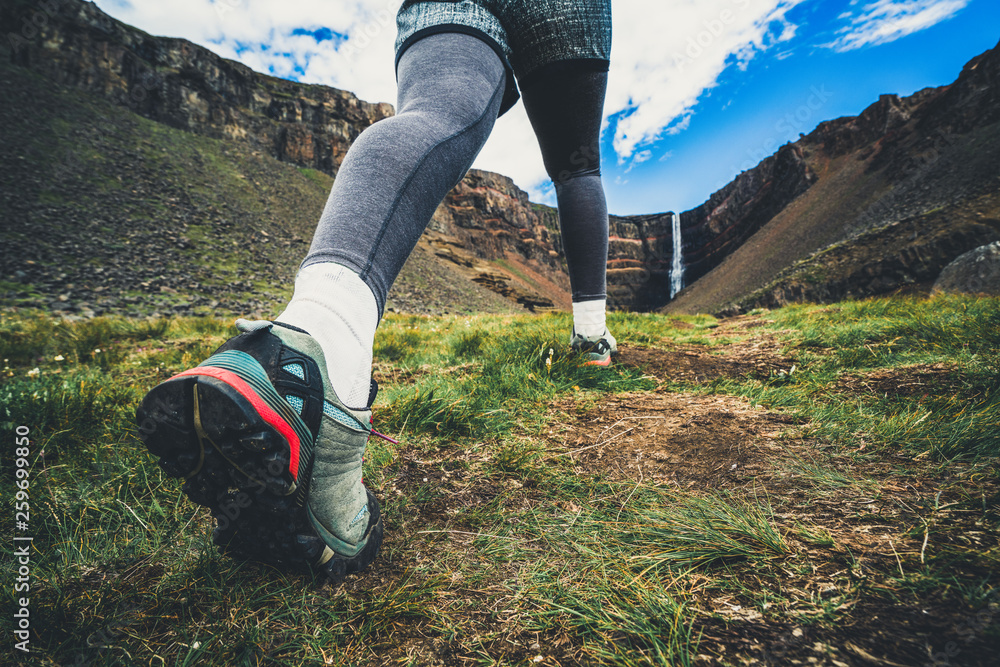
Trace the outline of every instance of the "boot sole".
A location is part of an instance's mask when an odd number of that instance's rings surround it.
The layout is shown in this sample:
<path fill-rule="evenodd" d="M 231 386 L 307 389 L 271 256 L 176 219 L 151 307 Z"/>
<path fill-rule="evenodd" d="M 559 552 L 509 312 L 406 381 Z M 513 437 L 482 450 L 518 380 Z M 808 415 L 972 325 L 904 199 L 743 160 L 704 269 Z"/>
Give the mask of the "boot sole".
<path fill-rule="evenodd" d="M 291 470 L 297 470 L 299 479 L 308 479 L 311 460 L 300 471 L 294 458 L 298 451 L 288 440 L 289 427 L 268 410 L 265 401 L 245 385 L 238 389 L 206 369 L 204 374 L 196 368 L 157 385 L 145 397 L 135 413 L 141 440 L 169 476 L 186 479 L 182 489 L 193 502 L 209 508 L 217 523 L 213 536 L 214 543 L 227 555 L 297 568 L 318 570 L 335 582 L 370 565 L 380 551 L 383 530 L 378 500 L 369 492 L 368 499 L 371 516 L 364 549 L 351 559 L 335 555 L 320 564 L 327 547 L 310 526 L 305 510 L 306 484 L 297 484 Z"/>

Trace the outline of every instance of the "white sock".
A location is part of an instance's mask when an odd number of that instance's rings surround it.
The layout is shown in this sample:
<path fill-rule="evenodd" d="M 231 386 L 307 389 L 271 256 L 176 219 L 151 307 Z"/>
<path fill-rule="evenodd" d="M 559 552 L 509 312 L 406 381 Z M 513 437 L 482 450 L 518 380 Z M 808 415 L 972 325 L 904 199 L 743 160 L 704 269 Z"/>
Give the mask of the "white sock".
<path fill-rule="evenodd" d="M 606 299 L 572 302 L 575 333 L 588 338 L 602 336 L 606 331 Z"/>
<path fill-rule="evenodd" d="M 376 300 L 370 289 L 356 273 L 344 266 L 330 262 L 311 264 L 300 270 L 296 278 L 293 297 L 285 309 L 275 320 L 304 329 L 320 344 L 326 358 L 329 378 L 339 399 L 348 407 L 363 408 L 367 406 L 371 374 L 373 341 L 378 322 L 378 310 Z"/>

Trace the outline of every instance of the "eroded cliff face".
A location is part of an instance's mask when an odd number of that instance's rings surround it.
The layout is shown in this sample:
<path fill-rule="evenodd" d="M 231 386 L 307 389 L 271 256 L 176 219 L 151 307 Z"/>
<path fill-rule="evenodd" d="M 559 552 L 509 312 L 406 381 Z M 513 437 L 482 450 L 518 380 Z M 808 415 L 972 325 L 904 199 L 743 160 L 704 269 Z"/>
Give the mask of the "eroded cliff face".
<path fill-rule="evenodd" d="M 512 252 L 551 270 L 562 272 L 561 245 L 558 230 L 558 217 L 554 208 L 531 204 L 526 192 L 517 187 L 510 178 L 495 173 L 473 169 L 446 197 L 429 225 L 432 230 L 451 234 L 461 241 L 479 257 L 490 260 L 503 258 Z"/>
<path fill-rule="evenodd" d="M 996 184 L 1000 168 L 1000 48 L 970 61 L 952 86 L 924 90 L 905 98 L 886 94 L 856 117 L 833 119 L 744 172 L 694 210 L 680 213 L 686 285 L 693 286 L 678 297 L 686 309 L 715 310 L 769 284 L 784 269 L 826 246 L 860 236 L 875 228 L 978 196 Z M 258 73 L 185 40 L 155 37 L 111 19 L 90 3 L 79 0 L 0 0 L 0 32 L 7 36 L 0 49 L 9 61 L 62 85 L 100 96 L 146 118 L 196 134 L 236 142 L 258 154 L 334 176 L 349 146 L 366 127 L 393 114 L 392 105 L 366 103 L 350 93 L 323 86 L 294 83 Z M 421 242 L 437 258 L 459 268 L 467 278 L 532 309 L 569 308 L 569 286 L 555 209 L 531 203 L 509 178 L 473 169 L 441 204 Z M 671 212 L 651 215 L 610 217 L 608 303 L 615 309 L 650 310 L 669 303 L 672 248 Z M 856 293 L 848 289 L 787 290 L 775 283 L 777 293 Z M 895 278 L 865 283 L 890 288 L 909 272 L 893 268 Z M 96 131 L 114 133 L 107 120 Z M 926 232 L 927 244 L 941 236 Z M 700 289 L 705 298 L 688 298 Z M 928 265 L 912 275 L 935 270 Z"/>
<path fill-rule="evenodd" d="M 937 89 L 941 93 L 928 102 L 916 128 L 926 133 L 941 130 L 953 133 L 966 133 L 976 128 L 1000 122 L 1000 43 L 998 46 L 970 60 L 964 67 L 958 78 L 952 85 Z"/>
<path fill-rule="evenodd" d="M 797 197 L 808 189 L 818 179 L 804 159 L 801 147 L 794 145 L 785 145 L 754 168 L 740 174 L 735 180 L 711 196 L 706 203 L 695 209 L 681 214 L 681 224 L 688 284 L 692 283 L 713 268 Z"/>
<path fill-rule="evenodd" d="M 792 151 L 805 166 L 807 187 L 767 211 L 770 218 L 750 239 L 726 253 L 727 260 L 678 297 L 669 309 L 680 312 L 731 312 L 804 300 L 826 301 L 915 290 L 924 294 L 938 273 L 956 256 L 996 237 L 996 198 L 1000 185 L 1000 45 L 970 61 L 952 85 L 924 89 L 910 96 L 884 95 L 858 115 L 821 122 L 814 131 L 778 151 Z M 699 251 L 708 242 L 693 241 Z"/>
<path fill-rule="evenodd" d="M 609 222 L 609 255 L 607 280 L 608 302 L 611 308 L 637 310 L 648 310 L 663 304 L 670 294 L 670 269 L 672 254 L 672 213 L 642 216 L 611 216 Z"/>
<path fill-rule="evenodd" d="M 447 196 L 437 210 L 420 243 L 431 246 L 438 257 L 461 267 L 470 279 L 523 305 L 531 310 L 566 309 L 570 307 L 569 286 L 558 228 L 558 216 L 554 208 L 530 203 L 526 192 L 517 187 L 510 178 L 490 172 L 472 169 Z"/>
<path fill-rule="evenodd" d="M 9 0 L 0 4 L 0 23 L 7 38 L 4 43 L 12 62 L 28 68 L 56 82 L 110 98 L 142 116 L 195 133 L 244 142 L 266 154 L 286 162 L 334 174 L 351 143 L 367 126 L 394 113 L 391 105 L 365 103 L 351 93 L 323 86 L 299 84 L 258 73 L 241 64 L 221 57 L 186 40 L 153 36 L 108 17 L 93 4 L 76 0 L 48 0 L 44 4 Z"/>

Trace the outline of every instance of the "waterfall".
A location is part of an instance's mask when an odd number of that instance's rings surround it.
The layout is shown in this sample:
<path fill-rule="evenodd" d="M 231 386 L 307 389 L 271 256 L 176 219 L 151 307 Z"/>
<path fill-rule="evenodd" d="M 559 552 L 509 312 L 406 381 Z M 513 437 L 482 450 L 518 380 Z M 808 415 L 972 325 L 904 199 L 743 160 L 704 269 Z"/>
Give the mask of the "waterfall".
<path fill-rule="evenodd" d="M 673 251 L 672 264 L 670 272 L 671 291 L 670 298 L 673 299 L 676 295 L 684 286 L 683 279 L 684 269 L 682 251 L 682 243 L 680 221 L 680 216 L 676 213 L 672 213 L 672 231 Z"/>

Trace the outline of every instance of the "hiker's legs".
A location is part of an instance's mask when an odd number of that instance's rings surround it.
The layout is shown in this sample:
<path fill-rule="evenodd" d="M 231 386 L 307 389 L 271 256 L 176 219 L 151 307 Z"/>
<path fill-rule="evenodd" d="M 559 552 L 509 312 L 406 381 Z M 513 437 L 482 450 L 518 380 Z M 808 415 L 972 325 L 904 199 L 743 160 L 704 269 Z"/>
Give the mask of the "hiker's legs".
<path fill-rule="evenodd" d="M 382 312 L 388 290 L 443 197 L 464 177 L 492 130 L 504 89 L 504 66 L 494 51 L 485 42 L 466 34 L 444 33 L 424 38 L 407 49 L 398 65 L 398 100 L 396 116 L 376 123 L 360 135 L 343 161 L 303 267 L 322 262 L 335 262 L 353 269 L 371 288 Z"/>
<path fill-rule="evenodd" d="M 548 65 L 532 73 L 529 84 L 522 87 L 523 101 L 540 145 L 546 170 L 556 188 L 561 234 L 571 282 L 576 331 L 585 336 L 598 336 L 604 334 L 604 310 L 606 298 L 606 271 L 608 247 L 608 211 L 600 171 L 600 155 L 599 138 L 608 73 L 579 61 L 563 61 Z"/>
<path fill-rule="evenodd" d="M 314 335 L 326 351 L 336 392 L 349 405 L 358 405 L 367 396 L 374 331 L 385 306 L 387 292 L 443 197 L 464 176 L 487 139 L 497 117 L 505 85 L 505 69 L 498 55 L 483 41 L 467 34 L 439 33 L 417 41 L 404 52 L 397 65 L 398 89 L 397 114 L 371 126 L 356 139 L 342 164 L 297 280 L 293 300 L 278 319 L 301 327 Z"/>

